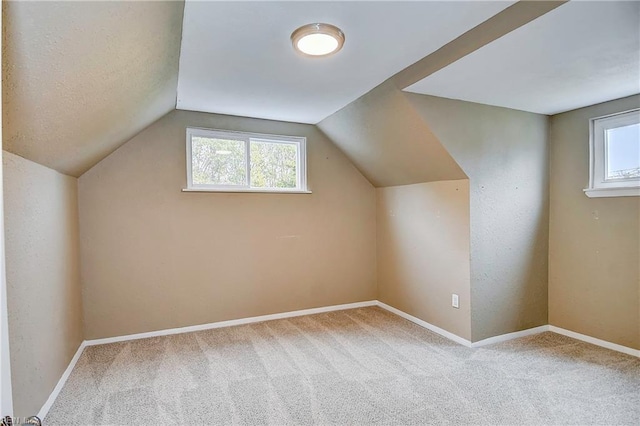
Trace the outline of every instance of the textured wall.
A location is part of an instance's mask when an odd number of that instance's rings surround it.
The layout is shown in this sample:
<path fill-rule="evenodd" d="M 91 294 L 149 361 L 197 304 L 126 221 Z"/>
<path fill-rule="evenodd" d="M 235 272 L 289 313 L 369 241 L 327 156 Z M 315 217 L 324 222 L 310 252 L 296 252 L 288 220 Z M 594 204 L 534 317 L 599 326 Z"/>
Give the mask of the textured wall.
<path fill-rule="evenodd" d="M 376 187 L 383 187 L 444 180 L 463 179 L 467 177 L 455 161 L 432 133 L 408 101 L 392 82 L 388 81 L 322 121 L 317 126 L 338 146 Z"/>
<path fill-rule="evenodd" d="M 5 415 L 13 415 L 13 406 L 11 386 L 10 356 L 9 345 L 9 335 L 8 322 L 3 319 L 8 318 L 7 303 L 7 297 L 5 259 L 5 249 L 4 226 L 0 227 L 0 320 L 0 411 Z M 0 216 L 0 223 L 4 224 L 4 195 L 0 199 Z M 0 176 L 2 176 L 2 167 L 0 162 Z"/>
<path fill-rule="evenodd" d="M 407 94 L 408 98 L 440 141 L 469 177 L 470 186 L 471 240 L 471 304 L 472 340 L 476 341 L 493 336 L 547 324 L 548 256 L 548 118 L 545 116 L 466 102 L 421 95 Z"/>
<path fill-rule="evenodd" d="M 77 180 L 4 151 L 3 159 L 7 286 L 14 415 L 23 416 L 36 414 L 49 396 L 83 339 L 82 326 L 81 292 L 79 274 Z"/>
<path fill-rule="evenodd" d="M 124 142 L 175 107 L 183 6 L 182 2 L 57 2 L 3 2 L 3 32 L 2 79 L 4 149 L 67 174 L 78 176 L 107 155 Z"/>
<path fill-rule="evenodd" d="M 378 297 L 381 301 L 466 339 L 471 339 L 469 248 L 469 184 L 467 180 L 426 183 L 377 189 L 377 241 Z M 451 306 L 451 293 L 460 295 L 460 308 L 456 309 Z"/>
<path fill-rule="evenodd" d="M 550 127 L 551 164 L 549 274 L 549 324 L 640 350 L 640 197 L 588 198 L 582 191 L 588 186 L 589 170 L 589 119 L 640 107 L 640 95 L 617 100 L 553 116 Z"/>
<path fill-rule="evenodd" d="M 175 110 L 136 136 L 79 179 L 82 278 L 86 337 L 92 339 L 344 303 L 375 299 L 376 295 L 375 189 L 331 142 L 312 126 Z M 307 136 L 309 186 L 314 194 L 270 194 L 184 193 L 180 190 L 186 186 L 185 157 L 185 129 L 190 126 Z"/>

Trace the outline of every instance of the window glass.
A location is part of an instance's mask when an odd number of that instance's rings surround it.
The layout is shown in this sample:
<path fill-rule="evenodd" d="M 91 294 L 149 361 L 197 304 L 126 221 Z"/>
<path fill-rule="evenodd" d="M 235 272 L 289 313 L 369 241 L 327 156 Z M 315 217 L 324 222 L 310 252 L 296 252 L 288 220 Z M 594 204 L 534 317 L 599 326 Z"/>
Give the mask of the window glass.
<path fill-rule="evenodd" d="M 640 123 L 631 125 L 608 129 L 606 131 L 607 157 L 606 180 L 636 178 L 640 178 Z"/>
<path fill-rule="evenodd" d="M 246 185 L 247 181 L 246 166 L 246 145 L 244 140 L 223 139 L 193 136 L 192 141 L 192 176 L 194 185 Z"/>
<path fill-rule="evenodd" d="M 640 196 L 640 108 L 600 117 L 592 118 L 590 122 L 590 138 L 589 185 L 584 191 L 588 197 L 609 197 Z"/>
<path fill-rule="evenodd" d="M 251 167 L 251 186 L 258 188 L 296 188 L 297 182 L 297 157 L 298 159 L 297 145 L 290 143 L 282 143 L 267 141 L 251 140 L 251 153 L 250 157 Z"/>
<path fill-rule="evenodd" d="M 308 193 L 306 179 L 306 138 L 297 136 L 282 136 L 252 133 L 195 128 L 186 128 L 187 140 L 187 191 L 274 192 L 298 192 Z"/>

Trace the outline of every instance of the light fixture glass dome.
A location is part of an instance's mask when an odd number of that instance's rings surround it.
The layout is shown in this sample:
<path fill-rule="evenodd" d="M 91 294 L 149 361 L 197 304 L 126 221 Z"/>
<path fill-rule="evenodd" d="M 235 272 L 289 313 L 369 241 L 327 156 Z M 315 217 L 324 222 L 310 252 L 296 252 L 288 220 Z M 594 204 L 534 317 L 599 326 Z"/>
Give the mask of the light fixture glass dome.
<path fill-rule="evenodd" d="M 314 23 L 305 25 L 297 29 L 292 33 L 291 38 L 294 49 L 306 55 L 317 57 L 327 56 L 340 50 L 344 43 L 345 37 L 342 31 L 333 25 L 321 23 Z"/>

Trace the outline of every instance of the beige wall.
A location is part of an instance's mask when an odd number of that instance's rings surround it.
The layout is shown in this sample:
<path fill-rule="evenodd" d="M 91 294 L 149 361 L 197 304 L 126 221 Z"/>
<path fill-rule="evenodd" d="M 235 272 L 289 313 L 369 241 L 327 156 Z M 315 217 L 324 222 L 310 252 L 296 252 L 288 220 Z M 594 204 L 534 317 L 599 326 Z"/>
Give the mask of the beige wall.
<path fill-rule="evenodd" d="M 588 198 L 582 191 L 588 186 L 589 168 L 589 119 L 640 107 L 640 95 L 617 100 L 557 115 L 551 118 L 550 136 L 551 156 L 551 186 L 549 268 L 549 324 L 640 350 L 640 197 Z"/>
<path fill-rule="evenodd" d="M 548 256 L 548 120 L 546 116 L 467 102 L 407 93 L 408 98 L 431 130 L 462 168 L 469 178 L 470 187 L 471 241 L 471 320 L 473 341 L 547 324 Z"/>
<path fill-rule="evenodd" d="M 3 152 L 6 261 L 9 325 L 14 412 L 16 416 L 34 415 L 39 411 L 60 378 L 82 341 L 81 293 L 79 275 L 77 180 L 7 152 Z"/>
<path fill-rule="evenodd" d="M 387 81 L 340 110 L 318 123 L 318 127 L 338 146 L 376 187 L 394 186 L 436 181 L 462 179 L 467 177 L 456 162 L 433 134 L 403 94 L 394 85 L 392 81 Z"/>
<path fill-rule="evenodd" d="M 471 339 L 469 247 L 469 184 L 467 180 L 456 180 L 382 188 L 377 189 L 377 252 L 379 300 L 466 339 Z M 460 308 L 456 309 L 451 306 L 451 293 L 460 295 Z"/>
<path fill-rule="evenodd" d="M 375 190 L 339 150 L 313 126 L 174 110 L 128 142 L 79 179 L 82 280 L 86 338 L 93 339 L 329 305 L 376 299 L 376 223 Z M 309 187 L 314 194 L 255 194 L 185 193 L 185 129 L 193 126 L 307 137 Z"/>
<path fill-rule="evenodd" d="M 123 143 L 175 107 L 184 5 L 183 1 L 80 1 L 76 2 L 56 1 L 34 2 L 2 1 L 3 17 L 2 85 L 3 103 L 4 149 L 69 175 L 79 176 Z"/>

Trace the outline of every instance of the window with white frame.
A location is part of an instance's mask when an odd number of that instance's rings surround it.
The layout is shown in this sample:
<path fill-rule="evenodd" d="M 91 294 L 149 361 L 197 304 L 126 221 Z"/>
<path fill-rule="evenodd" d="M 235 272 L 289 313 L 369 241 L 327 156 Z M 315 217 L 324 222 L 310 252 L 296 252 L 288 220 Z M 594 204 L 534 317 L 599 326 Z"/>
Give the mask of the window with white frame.
<path fill-rule="evenodd" d="M 307 192 L 306 173 L 306 141 L 305 137 L 283 136 L 194 128 L 187 128 L 187 190 L 200 191 L 257 192 Z"/>
<path fill-rule="evenodd" d="M 640 109 L 634 110 L 607 116 L 590 119 L 590 174 L 589 187 L 585 190 L 586 196 L 593 197 L 640 196 Z"/>

